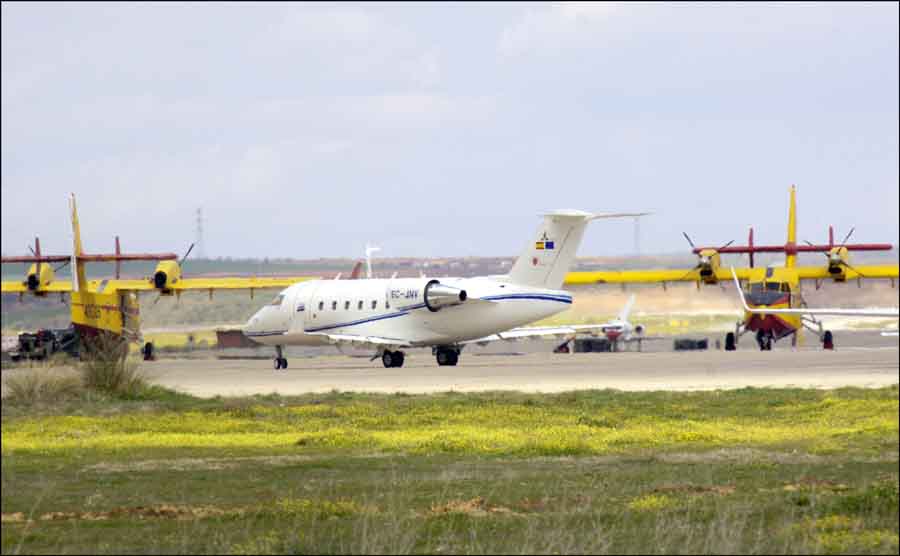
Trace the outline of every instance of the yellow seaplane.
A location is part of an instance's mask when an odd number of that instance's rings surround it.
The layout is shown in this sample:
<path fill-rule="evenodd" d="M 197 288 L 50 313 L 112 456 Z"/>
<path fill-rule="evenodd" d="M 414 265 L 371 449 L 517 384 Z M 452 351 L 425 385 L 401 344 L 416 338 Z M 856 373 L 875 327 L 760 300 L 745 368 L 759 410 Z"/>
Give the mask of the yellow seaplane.
<path fill-rule="evenodd" d="M 890 279 L 893 285 L 900 274 L 898 264 L 876 265 L 850 265 L 849 254 L 853 251 L 877 251 L 892 250 L 891 244 L 847 244 L 852 229 L 840 244 L 834 244 L 833 228 L 829 229 L 829 244 L 817 245 L 807 242 L 805 246 L 797 244 L 796 188 L 791 186 L 787 238 L 785 245 L 754 245 L 752 227 L 747 246 L 732 246 L 733 241 L 719 248 L 695 247 L 688 237 L 699 262 L 691 269 L 571 272 L 566 277 L 565 284 L 637 283 L 697 282 L 698 289 L 701 284 L 718 284 L 732 279 L 732 273 L 721 266 L 721 254 L 750 254 L 750 267 L 731 269 L 735 280 L 742 280 L 747 285 L 745 299 L 749 308 L 736 326 L 735 331 L 726 334 L 725 349 L 730 351 L 736 349 L 740 337 L 747 333 L 754 333 L 760 350 L 770 350 L 774 341 L 791 336 L 793 346 L 797 343 L 799 330 L 805 328 L 816 334 L 826 350 L 834 347 L 833 332 L 824 329 L 815 312 L 806 311 L 801 288 L 802 280 L 813 280 L 818 288 L 825 279 L 840 282 L 867 279 Z M 754 267 L 754 253 L 784 252 L 786 256 L 783 266 Z M 827 259 L 826 264 L 819 266 L 797 266 L 798 253 L 823 252 Z M 772 310 L 793 309 L 786 312 Z"/>
<path fill-rule="evenodd" d="M 175 253 L 147 253 L 129 254 L 121 252 L 119 240 L 116 236 L 116 252 L 107 254 L 87 254 L 83 250 L 75 198 L 73 193 L 68 201 L 73 235 L 73 250 L 71 255 L 43 255 L 40 251 L 40 242 L 36 239 L 32 255 L 17 257 L 2 257 L 2 263 L 31 263 L 23 281 L 2 281 L 2 292 L 41 297 L 58 293 L 64 302 L 66 294 L 70 296 L 71 320 L 82 341 L 101 334 L 120 336 L 129 341 L 140 341 L 140 328 L 139 293 L 154 291 L 163 296 L 176 295 L 190 291 L 207 291 L 211 299 L 215 290 L 248 290 L 252 296 L 257 289 L 284 288 L 298 282 L 319 278 L 314 276 L 194 278 L 184 278 L 182 265 L 191 248 L 180 261 Z M 158 261 L 152 276 L 140 279 L 120 279 L 120 264 L 124 261 Z M 88 280 L 85 266 L 93 262 L 116 262 L 115 278 Z M 56 280 L 55 271 L 67 265 L 72 265 L 71 280 Z M 54 269 L 53 263 L 62 263 Z"/>

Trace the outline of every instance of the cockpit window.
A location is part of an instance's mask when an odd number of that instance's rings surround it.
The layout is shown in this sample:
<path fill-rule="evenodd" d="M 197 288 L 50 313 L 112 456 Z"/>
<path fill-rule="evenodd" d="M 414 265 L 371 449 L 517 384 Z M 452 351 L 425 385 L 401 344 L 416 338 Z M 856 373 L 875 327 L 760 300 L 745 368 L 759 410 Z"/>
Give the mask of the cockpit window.
<path fill-rule="evenodd" d="M 279 294 L 274 298 L 270 304 L 270 305 L 275 306 L 280 306 L 282 303 L 284 299 L 284 294 Z"/>
<path fill-rule="evenodd" d="M 768 291 L 772 291 L 777 292 L 781 290 L 781 284 L 776 282 L 769 282 L 766 284 L 766 288 Z"/>

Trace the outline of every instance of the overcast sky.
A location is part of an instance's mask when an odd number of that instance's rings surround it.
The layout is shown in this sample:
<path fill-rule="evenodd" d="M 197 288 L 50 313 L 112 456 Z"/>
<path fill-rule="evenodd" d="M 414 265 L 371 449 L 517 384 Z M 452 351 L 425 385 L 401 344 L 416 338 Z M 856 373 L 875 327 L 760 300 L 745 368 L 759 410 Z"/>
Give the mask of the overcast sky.
<path fill-rule="evenodd" d="M 66 193 L 77 194 L 86 249 L 110 250 L 116 233 L 130 250 L 181 251 L 194 239 L 194 213 L 203 206 L 207 255 L 316 257 L 361 255 L 366 240 L 382 245 L 384 256 L 516 255 L 536 230 L 539 213 L 548 209 L 653 210 L 641 228 L 643 252 L 670 252 L 686 248 L 682 229 L 703 245 L 746 239 L 747 225 L 756 225 L 756 242 L 784 242 L 789 184 L 798 184 L 800 237 L 823 242 L 830 222 L 840 236 L 856 225 L 855 240 L 898 242 L 898 102 L 898 3 L 690 4 L 187 4 L 3 4 L 2 9 L 2 251 L 19 255 L 37 232 L 46 251 L 69 251 Z M 579 255 L 628 254 L 633 248 L 631 222 L 592 223 Z"/>

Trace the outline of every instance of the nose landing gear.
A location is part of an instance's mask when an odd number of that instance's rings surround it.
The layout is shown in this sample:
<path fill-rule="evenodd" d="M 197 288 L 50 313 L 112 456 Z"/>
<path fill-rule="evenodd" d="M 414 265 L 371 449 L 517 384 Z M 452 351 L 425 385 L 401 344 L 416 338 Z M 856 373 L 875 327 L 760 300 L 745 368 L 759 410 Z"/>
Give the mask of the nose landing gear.
<path fill-rule="evenodd" d="M 757 331 L 756 339 L 758 344 L 761 351 L 770 351 L 772 348 L 773 338 L 771 333 L 761 330 Z"/>

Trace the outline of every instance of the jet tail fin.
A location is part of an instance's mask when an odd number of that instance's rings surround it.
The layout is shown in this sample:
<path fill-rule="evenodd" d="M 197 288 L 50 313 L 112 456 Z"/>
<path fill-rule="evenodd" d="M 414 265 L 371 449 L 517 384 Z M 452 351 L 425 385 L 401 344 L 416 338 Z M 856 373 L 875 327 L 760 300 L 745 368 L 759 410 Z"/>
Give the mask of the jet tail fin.
<path fill-rule="evenodd" d="M 507 281 L 520 285 L 552 289 L 558 289 L 562 286 L 565 275 L 569 270 L 578 250 L 587 224 L 593 219 L 642 216 L 650 213 L 594 214 L 577 210 L 558 210 L 544 215 L 544 220 L 535 237 L 526 247 L 515 262 L 507 277 Z"/>
<path fill-rule="evenodd" d="M 636 297 L 634 294 L 632 294 L 622 309 L 618 316 L 618 320 L 624 322 L 628 322 L 629 317 L 635 301 Z"/>

